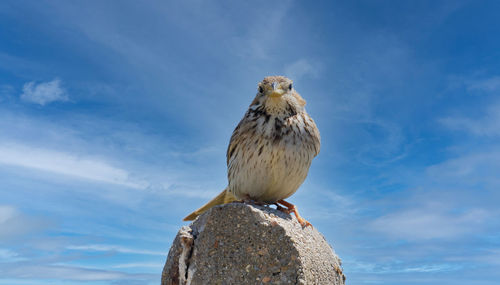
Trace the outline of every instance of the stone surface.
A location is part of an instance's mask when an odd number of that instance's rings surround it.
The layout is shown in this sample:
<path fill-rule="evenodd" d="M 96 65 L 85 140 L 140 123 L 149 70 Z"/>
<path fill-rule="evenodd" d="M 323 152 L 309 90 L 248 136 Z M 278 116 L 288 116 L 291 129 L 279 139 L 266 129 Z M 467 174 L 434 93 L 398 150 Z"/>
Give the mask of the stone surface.
<path fill-rule="evenodd" d="M 302 228 L 294 217 L 271 208 L 237 203 L 232 203 L 227 205 L 217 206 L 202 215 L 189 226 L 183 226 L 177 235 L 170 250 L 163 272 L 161 281 L 163 285 L 170 284 L 332 284 L 336 285 L 345 284 L 345 277 L 342 272 L 340 260 L 321 234 L 312 227 Z"/>

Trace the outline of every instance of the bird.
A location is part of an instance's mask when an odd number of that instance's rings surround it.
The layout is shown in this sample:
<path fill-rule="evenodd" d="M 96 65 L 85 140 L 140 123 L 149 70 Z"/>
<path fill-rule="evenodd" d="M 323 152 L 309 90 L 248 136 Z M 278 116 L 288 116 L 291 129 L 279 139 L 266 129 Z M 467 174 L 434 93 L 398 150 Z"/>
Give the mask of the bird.
<path fill-rule="evenodd" d="M 229 144 L 226 155 L 228 174 L 228 185 L 223 191 L 210 201 L 189 215 L 185 217 L 183 221 L 190 221 L 214 206 L 238 201 L 261 205 L 276 205 L 278 209 L 289 214 L 294 213 L 302 227 L 311 226 L 309 222 L 300 216 L 296 206 L 284 200 L 294 194 L 306 178 L 313 159 L 320 153 L 320 133 L 314 121 L 308 114 L 305 109 L 306 102 L 294 88 L 292 80 L 283 76 L 267 76 L 258 84 L 257 93 L 245 114 L 233 132 Z"/>

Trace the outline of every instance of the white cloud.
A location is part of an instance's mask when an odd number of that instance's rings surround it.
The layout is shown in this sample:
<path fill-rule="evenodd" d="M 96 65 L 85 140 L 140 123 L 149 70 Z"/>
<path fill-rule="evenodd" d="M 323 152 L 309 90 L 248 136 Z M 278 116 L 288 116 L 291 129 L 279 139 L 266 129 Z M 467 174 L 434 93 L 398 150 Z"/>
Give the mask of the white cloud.
<path fill-rule="evenodd" d="M 5 99 L 10 98 L 12 94 L 13 94 L 15 90 L 14 89 L 11 85 L 0 85 L 0 102 L 4 101 Z"/>
<path fill-rule="evenodd" d="M 19 255 L 11 250 L 5 249 L 0 248 L 0 260 L 12 260 L 12 259 L 17 257 Z"/>
<path fill-rule="evenodd" d="M 52 102 L 59 101 L 67 101 L 68 97 L 65 90 L 61 86 L 61 81 L 57 78 L 49 82 L 45 82 L 37 84 L 34 81 L 24 84 L 23 88 L 23 92 L 21 95 L 21 99 L 26 102 L 35 103 L 43 106 L 44 105 Z"/>
<path fill-rule="evenodd" d="M 204 147 L 197 149 L 184 149 L 173 147 L 166 147 L 176 142 L 166 138 L 144 133 L 132 124 L 109 122 L 90 117 L 84 117 L 79 120 L 54 123 L 39 119 L 11 113 L 10 110 L 0 110 L 0 164 L 19 166 L 28 169 L 21 169 L 23 177 L 48 177 L 62 181 L 76 178 L 148 190 L 143 193 L 158 195 L 164 198 L 169 195 L 205 199 L 212 198 L 225 187 L 226 179 L 224 174 L 217 178 L 194 174 L 203 166 L 200 162 L 212 160 L 218 150 L 213 147 Z M 136 201 L 130 197 L 131 192 L 118 194 L 109 187 L 108 192 L 100 190 L 96 194 L 120 203 L 128 203 Z M 94 135 L 97 133 L 107 133 L 106 137 Z M 225 171 L 225 164 L 220 170 Z M 40 173 L 39 170 L 51 173 Z M 97 154 L 92 157 L 88 153 Z"/>
<path fill-rule="evenodd" d="M 125 170 L 114 167 L 105 162 L 95 159 L 67 153 L 51 150 L 37 148 L 21 145 L 16 145 L 0 144 L 0 164 L 4 164 L 17 166 L 52 172 L 56 174 L 67 175 L 79 178 L 84 179 L 113 184 L 139 189 L 143 189 L 148 186 L 146 182 L 132 180 L 129 173 Z"/>
<path fill-rule="evenodd" d="M 500 184 L 500 178 L 498 175 L 498 169 L 500 169 L 500 151 L 484 151 L 460 156 L 429 167 L 426 169 L 426 173 L 435 180 L 448 181 L 455 183 L 459 182 L 463 185 L 467 185 L 470 183 L 489 183 L 497 188 Z"/>
<path fill-rule="evenodd" d="M 487 212 L 481 209 L 473 209 L 463 213 L 453 213 L 445 211 L 443 205 L 434 204 L 429 206 L 415 209 L 410 209 L 392 213 L 378 218 L 371 223 L 371 229 L 375 231 L 384 233 L 395 238 L 401 238 L 409 240 L 430 239 L 452 239 L 460 237 L 466 234 L 473 234 L 475 230 L 481 225 L 488 216 Z"/>
<path fill-rule="evenodd" d="M 4 223 L 9 220 L 18 215 L 18 213 L 17 211 L 14 207 L 10 206 L 0 205 L 0 224 Z"/>
<path fill-rule="evenodd" d="M 476 120 L 468 118 L 460 117 L 447 117 L 439 120 L 440 123 L 453 130 L 469 132 L 469 133 L 480 136 L 493 136 L 500 135 L 500 125 L 499 118 L 493 118 L 493 120 L 483 119 Z"/>
<path fill-rule="evenodd" d="M 260 10 L 258 14 L 248 24 L 247 32 L 240 36 L 232 39 L 233 48 L 230 49 L 238 55 L 251 61 L 268 59 L 272 57 L 271 51 L 280 45 L 280 32 L 287 14 L 291 6 L 292 1 L 280 1 L 280 9 L 268 9 Z"/>
<path fill-rule="evenodd" d="M 131 275 L 120 272 L 108 271 L 67 266 L 47 265 L 17 265 L 1 269 L 2 277 L 30 278 L 41 279 L 53 279 L 51 278 L 70 280 L 92 281 L 103 280 L 110 280 L 125 279 L 130 277 Z"/>
<path fill-rule="evenodd" d="M 486 250 L 486 253 L 482 255 L 471 258 L 475 261 L 476 261 L 497 266 L 500 266 L 500 248 L 498 248 L 494 249 Z"/>
<path fill-rule="evenodd" d="M 378 167 L 387 165 L 406 157 L 408 151 L 407 149 L 408 145 L 400 127 L 396 123 L 380 120 L 359 120 L 355 122 L 360 125 L 362 132 L 360 132 L 359 143 L 356 152 L 356 158 L 364 164 Z"/>
<path fill-rule="evenodd" d="M 319 73 L 319 68 L 318 64 L 314 64 L 309 61 L 305 59 L 300 59 L 290 64 L 285 67 L 285 75 L 293 80 L 297 80 L 305 76 L 317 77 Z"/>
<path fill-rule="evenodd" d="M 464 266 L 457 264 L 446 263 L 424 264 L 413 265 L 409 264 L 402 264 L 402 262 L 398 260 L 393 260 L 391 261 L 385 260 L 383 264 L 377 263 L 373 263 L 360 261 L 353 259 L 343 259 L 343 264 L 345 268 L 349 268 L 351 273 L 369 273 L 384 274 L 405 273 L 416 272 L 420 273 L 443 272 L 460 270 Z"/>
<path fill-rule="evenodd" d="M 112 266 L 114 268 L 163 268 L 164 264 L 165 263 L 127 263 L 125 264 L 120 264 Z"/>
<path fill-rule="evenodd" d="M 137 249 L 130 248 L 114 245 L 110 245 L 94 244 L 92 245 L 76 245 L 68 246 L 67 249 L 71 250 L 92 251 L 115 252 L 123 253 L 128 254 L 153 255 L 157 255 L 164 256 L 165 252 Z"/>
<path fill-rule="evenodd" d="M 463 267 L 459 265 L 443 264 L 430 264 L 428 265 L 424 265 L 413 267 L 404 268 L 401 272 L 420 272 L 422 273 L 437 272 L 452 271 L 459 270 Z"/>
<path fill-rule="evenodd" d="M 20 237 L 29 233 L 35 232 L 48 226 L 49 222 L 37 217 L 30 217 L 23 214 L 14 207 L 7 205 L 0 205 L 0 241 L 3 240 L 11 239 Z"/>
<path fill-rule="evenodd" d="M 471 133 L 471 134 L 479 136 L 496 136 L 500 135 L 500 102 L 496 102 L 488 107 L 483 114 L 483 116 L 475 119 L 471 118 L 457 116 L 455 117 L 447 117 L 439 119 L 439 122 L 445 126 L 453 130 L 457 130 Z"/>
<path fill-rule="evenodd" d="M 500 90 L 500 76 L 494 76 L 492 77 L 480 80 L 474 80 L 466 82 L 468 91 L 469 90 L 479 90 L 493 92 L 491 91 L 496 91 Z"/>
<path fill-rule="evenodd" d="M 329 187 L 325 188 L 319 185 L 313 185 L 311 186 L 303 186 L 293 197 L 302 202 L 300 206 L 301 213 L 306 214 L 309 219 L 314 220 L 325 220 L 338 223 L 343 223 L 349 220 L 359 211 L 357 204 L 353 197 L 338 193 L 343 191 L 338 191 Z M 314 192 L 314 196 L 309 194 Z"/>

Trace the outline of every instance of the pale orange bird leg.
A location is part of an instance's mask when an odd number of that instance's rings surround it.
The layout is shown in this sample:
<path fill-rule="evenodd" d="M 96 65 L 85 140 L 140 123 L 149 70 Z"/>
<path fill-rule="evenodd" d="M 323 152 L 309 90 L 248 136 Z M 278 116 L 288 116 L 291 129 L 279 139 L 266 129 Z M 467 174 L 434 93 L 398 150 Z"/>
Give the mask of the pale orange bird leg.
<path fill-rule="evenodd" d="M 301 217 L 298 211 L 296 206 L 290 203 L 283 200 L 279 200 L 276 202 L 283 205 L 288 208 L 286 209 L 284 209 L 278 206 L 278 210 L 280 210 L 284 212 L 289 214 L 293 212 L 295 215 L 298 221 L 301 225 L 303 227 L 312 226 L 308 221 Z"/>

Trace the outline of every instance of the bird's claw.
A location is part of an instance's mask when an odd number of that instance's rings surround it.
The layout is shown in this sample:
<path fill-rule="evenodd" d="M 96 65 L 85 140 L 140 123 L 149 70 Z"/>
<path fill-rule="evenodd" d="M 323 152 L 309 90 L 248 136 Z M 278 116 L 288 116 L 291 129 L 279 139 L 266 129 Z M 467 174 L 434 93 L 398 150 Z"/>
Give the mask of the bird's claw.
<path fill-rule="evenodd" d="M 276 202 L 279 203 L 287 207 L 287 208 L 280 207 L 277 203 L 278 208 L 277 209 L 288 214 L 294 213 L 298 221 L 301 225 L 303 227 L 312 226 L 308 221 L 301 217 L 295 205 L 294 205 L 283 200 L 280 200 Z"/>

